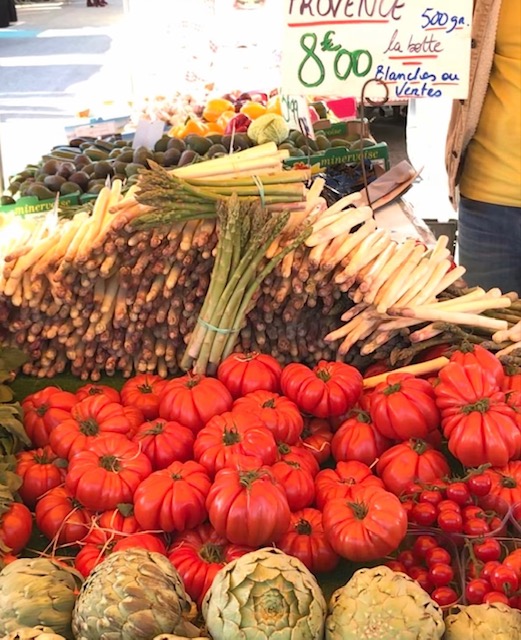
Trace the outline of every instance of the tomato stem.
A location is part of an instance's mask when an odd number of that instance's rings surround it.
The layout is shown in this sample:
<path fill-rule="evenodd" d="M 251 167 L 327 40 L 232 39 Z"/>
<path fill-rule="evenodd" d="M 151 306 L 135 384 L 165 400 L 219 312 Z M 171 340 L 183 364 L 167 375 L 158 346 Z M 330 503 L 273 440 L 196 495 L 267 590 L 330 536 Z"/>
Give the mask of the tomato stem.
<path fill-rule="evenodd" d="M 79 422 L 79 428 L 81 433 L 87 436 L 94 436 L 98 434 L 100 430 L 98 424 L 94 418 L 89 418 Z"/>
<path fill-rule="evenodd" d="M 150 428 L 144 433 L 147 435 L 158 435 L 164 432 L 164 430 L 165 422 L 161 420 L 156 420 Z"/>
<path fill-rule="evenodd" d="M 467 415 L 472 412 L 476 411 L 481 413 L 485 413 L 489 410 L 490 406 L 490 400 L 487 398 L 482 398 L 474 403 L 466 405 L 461 408 L 461 412 Z"/>
<path fill-rule="evenodd" d="M 420 439 L 411 439 L 412 444 L 413 442 L 412 450 L 418 454 L 419 455 L 421 455 L 425 453 L 425 452 L 428 448 L 428 444 L 424 441 Z"/>
<path fill-rule="evenodd" d="M 296 532 L 300 535 L 304 535 L 311 536 L 313 531 L 312 527 L 309 521 L 301 517 L 294 527 Z"/>
<path fill-rule="evenodd" d="M 359 503 L 347 502 L 347 506 L 351 508 L 354 514 L 357 519 L 362 520 L 367 516 L 368 510 L 366 505 Z"/>
<path fill-rule="evenodd" d="M 137 388 L 141 393 L 146 394 L 151 394 L 153 391 L 152 387 L 148 384 L 144 383 L 146 384 L 140 385 Z"/>
<path fill-rule="evenodd" d="M 502 476 L 500 482 L 500 483 L 503 488 L 507 488 L 512 489 L 517 488 L 518 484 L 515 478 L 511 476 Z"/>
<path fill-rule="evenodd" d="M 325 366 L 321 366 L 315 372 L 317 377 L 324 382 L 328 382 L 331 378 L 331 373 L 329 367 Z"/>
<path fill-rule="evenodd" d="M 99 458 L 99 463 L 102 468 L 108 471 L 116 473 L 120 471 L 121 467 L 120 460 L 116 456 L 112 455 L 104 455 Z"/>
<path fill-rule="evenodd" d="M 275 398 L 273 397 L 267 400 L 262 404 L 262 408 L 275 408 Z"/>
<path fill-rule="evenodd" d="M 397 382 L 386 387 L 383 391 L 384 395 L 390 395 L 397 392 L 401 390 L 401 383 Z"/>
<path fill-rule="evenodd" d="M 49 408 L 47 404 L 42 404 L 41 406 L 36 409 L 35 413 L 40 417 L 44 416 L 48 409 Z"/>
<path fill-rule="evenodd" d="M 216 544 L 214 543 L 206 542 L 200 549 L 198 553 L 199 557 L 204 561 L 211 564 L 223 564 L 225 561 L 223 545 Z"/>
<path fill-rule="evenodd" d="M 231 446 L 240 442 L 242 439 L 236 427 L 231 427 L 233 428 L 229 429 L 224 428 L 222 441 L 225 446 Z"/>

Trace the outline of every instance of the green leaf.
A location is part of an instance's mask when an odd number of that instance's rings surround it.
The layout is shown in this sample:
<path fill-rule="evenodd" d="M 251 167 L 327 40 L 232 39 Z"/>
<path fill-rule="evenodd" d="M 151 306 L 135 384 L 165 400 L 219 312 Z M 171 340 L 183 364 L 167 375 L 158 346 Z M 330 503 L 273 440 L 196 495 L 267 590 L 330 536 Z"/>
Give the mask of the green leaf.
<path fill-rule="evenodd" d="M 21 486 L 23 482 L 22 478 L 17 474 L 13 471 L 9 464 L 3 462 L 0 466 L 0 485 L 8 488 L 11 494 L 15 494 Z"/>
<path fill-rule="evenodd" d="M 13 370 L 17 369 L 27 362 L 29 358 L 25 353 L 18 349 L 13 347 L 2 347 L 0 350 L 0 359 L 5 363 L 5 367 L 9 370 Z"/>
<path fill-rule="evenodd" d="M 9 402 L 14 399 L 14 394 L 12 390 L 6 385 L 2 384 L 0 384 L 0 403 L 5 403 Z"/>

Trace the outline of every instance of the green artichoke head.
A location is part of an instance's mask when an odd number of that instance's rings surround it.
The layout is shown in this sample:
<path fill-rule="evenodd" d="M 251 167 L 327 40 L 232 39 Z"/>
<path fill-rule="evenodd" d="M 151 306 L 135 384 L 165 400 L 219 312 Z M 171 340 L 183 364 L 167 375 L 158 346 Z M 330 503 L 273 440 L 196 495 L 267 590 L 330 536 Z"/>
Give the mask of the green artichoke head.
<path fill-rule="evenodd" d="M 40 626 L 42 625 L 34 627 L 20 627 L 6 635 L 0 640 L 65 640 L 63 636 L 56 634 L 50 627 Z"/>
<path fill-rule="evenodd" d="M 60 563 L 44 558 L 20 558 L 5 566 L 0 573 L 0 637 L 23 627 L 35 627 L 42 626 L 50 628 L 55 634 L 72 639 L 71 620 L 77 592 L 81 584 L 81 575 Z"/>
<path fill-rule="evenodd" d="M 326 623 L 326 640 L 438 640 L 442 638 L 445 628 L 441 609 L 415 581 L 403 573 L 396 572 L 385 566 L 359 569 L 348 582 L 334 593 L 329 604 L 329 613 Z"/>
<path fill-rule="evenodd" d="M 446 640 L 521 640 L 521 611 L 512 608 L 502 603 L 493 603 L 465 606 L 457 606 L 451 609 L 451 613 L 446 618 Z"/>
<path fill-rule="evenodd" d="M 192 601 L 186 593 L 180 576 L 165 556 L 139 548 L 135 548 L 111 554 L 91 572 L 83 585 L 74 608 L 72 626 L 76 640 L 116 639 L 121 640 L 149 640 L 160 634 L 175 634 L 187 637 L 194 629 L 186 620 L 192 609 Z"/>
<path fill-rule="evenodd" d="M 327 605 L 316 580 L 301 561 L 274 548 L 263 548 L 246 554 L 223 567 L 216 576 L 204 599 L 202 609 L 208 631 L 213 640 L 295 640 L 322 640 Z"/>

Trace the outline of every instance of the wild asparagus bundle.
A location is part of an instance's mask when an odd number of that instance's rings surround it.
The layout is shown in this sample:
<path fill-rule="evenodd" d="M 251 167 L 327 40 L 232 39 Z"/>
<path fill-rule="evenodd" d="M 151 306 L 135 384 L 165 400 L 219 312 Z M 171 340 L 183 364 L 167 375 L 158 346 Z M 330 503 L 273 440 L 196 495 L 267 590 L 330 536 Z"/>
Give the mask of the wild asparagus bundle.
<path fill-rule="evenodd" d="M 31 357 L 25 373 L 49 378 L 69 366 L 75 375 L 96 380 L 104 373 L 157 372 L 165 376 L 193 366 L 202 371 L 212 372 L 222 357 L 234 349 L 272 352 L 282 363 L 297 360 L 311 365 L 321 359 L 339 358 L 361 366 L 381 357 L 398 364 L 408 361 L 424 346 L 440 340 L 462 339 L 461 334 L 481 337 L 498 350 L 516 348 L 520 339 L 521 314 L 515 296 L 479 290 L 451 292 L 463 270 L 452 267 L 444 238 L 432 250 L 412 240 L 399 244 L 385 231 L 377 228 L 368 207 L 356 207 L 358 196 L 352 194 L 329 208 L 320 194 L 323 185 L 318 178 L 308 190 L 302 185 L 307 175 L 299 174 L 301 201 L 268 205 L 260 197 L 220 194 L 220 200 L 231 199 L 223 208 L 212 201 L 214 215 L 195 217 L 189 207 L 183 215 L 162 214 L 136 200 L 139 185 L 122 196 L 119 180 L 102 190 L 91 211 L 83 210 L 67 221 L 51 216 L 31 226 L 22 220 L 3 225 L 0 235 L 0 343 L 21 345 Z"/>

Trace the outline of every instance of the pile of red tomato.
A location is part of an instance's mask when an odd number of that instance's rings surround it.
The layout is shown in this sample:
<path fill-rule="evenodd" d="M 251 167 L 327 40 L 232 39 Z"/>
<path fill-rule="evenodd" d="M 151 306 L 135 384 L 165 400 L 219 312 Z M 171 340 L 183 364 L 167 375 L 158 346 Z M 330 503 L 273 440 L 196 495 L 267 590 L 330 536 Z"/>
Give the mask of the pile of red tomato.
<path fill-rule="evenodd" d="M 104 385 L 86 384 L 73 393 L 51 386 L 23 400 L 25 429 L 35 448 L 17 454 L 18 493 L 23 503 L 14 501 L 0 518 L 0 540 L 16 555 L 26 546 L 34 523 L 49 542 L 49 551 L 63 546 L 77 551 L 75 566 L 85 576 L 112 551 L 138 545 L 167 555 L 183 577 L 188 593 L 199 603 L 217 571 L 227 562 L 254 548 L 272 544 L 301 559 L 315 574 L 333 570 L 342 559 L 359 562 L 387 562 L 407 545 L 412 527 L 428 527 L 432 536 L 459 536 L 458 563 L 465 539 L 505 534 L 511 507 L 521 499 L 521 385 L 515 376 L 507 376 L 497 358 L 477 345 L 468 352 L 457 351 L 435 379 L 422 379 L 405 373 L 393 372 L 372 389 L 355 368 L 340 362 L 321 362 L 313 369 L 295 362 L 283 368 L 267 354 L 232 354 L 222 363 L 215 378 L 189 374 L 170 380 L 143 374 L 125 381 L 120 391 Z M 426 552 L 415 560 L 414 571 L 440 604 L 447 605 L 447 590 L 436 596 L 436 589 L 447 587 L 460 597 L 465 588 L 454 584 L 464 572 L 433 569 L 436 564 Z M 516 604 L 517 592 L 504 595 Z"/>

